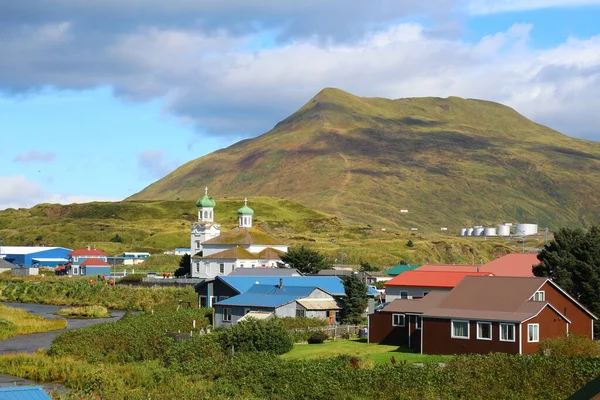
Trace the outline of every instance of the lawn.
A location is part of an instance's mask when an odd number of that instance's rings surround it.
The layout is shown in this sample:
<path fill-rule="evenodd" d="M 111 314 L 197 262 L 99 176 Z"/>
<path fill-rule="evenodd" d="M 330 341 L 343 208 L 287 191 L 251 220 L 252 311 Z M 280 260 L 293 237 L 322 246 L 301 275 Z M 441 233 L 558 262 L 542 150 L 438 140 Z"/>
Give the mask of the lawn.
<path fill-rule="evenodd" d="M 354 339 L 348 340 L 341 339 L 320 344 L 295 344 L 292 350 L 282 356 L 283 358 L 308 359 L 332 357 L 339 355 L 348 355 L 355 356 L 369 364 L 383 364 L 391 362 L 392 356 L 398 362 L 406 361 L 407 363 L 426 362 L 443 362 L 451 360 L 453 356 L 433 355 L 421 355 L 410 350 L 391 345 L 371 344 L 367 343 L 365 339 Z"/>
<path fill-rule="evenodd" d="M 62 319 L 46 319 L 40 316 L 31 314 L 25 310 L 0 305 L 0 340 L 19 335 L 43 332 L 62 329 L 66 328 L 67 322 Z"/>

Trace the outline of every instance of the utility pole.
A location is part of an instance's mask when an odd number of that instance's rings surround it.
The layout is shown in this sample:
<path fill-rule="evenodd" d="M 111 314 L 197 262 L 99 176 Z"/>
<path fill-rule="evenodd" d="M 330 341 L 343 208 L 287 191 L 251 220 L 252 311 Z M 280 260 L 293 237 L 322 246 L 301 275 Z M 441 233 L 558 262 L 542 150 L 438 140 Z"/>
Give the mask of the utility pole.
<path fill-rule="evenodd" d="M 526 236 L 523 236 L 522 239 L 522 253 L 525 253 L 525 246 Z"/>

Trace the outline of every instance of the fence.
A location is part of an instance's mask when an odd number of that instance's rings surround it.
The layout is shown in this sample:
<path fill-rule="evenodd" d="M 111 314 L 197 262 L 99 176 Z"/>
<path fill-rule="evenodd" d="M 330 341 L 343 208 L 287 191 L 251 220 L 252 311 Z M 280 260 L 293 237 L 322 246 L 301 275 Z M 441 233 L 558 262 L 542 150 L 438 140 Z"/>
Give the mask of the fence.
<path fill-rule="evenodd" d="M 330 339 L 342 338 L 359 337 L 366 334 L 366 325 L 330 325 L 332 326 L 309 327 L 290 330 L 289 332 L 293 334 L 298 333 L 306 333 L 314 331 L 321 331 L 325 332 Z M 365 331 L 360 332 L 363 328 Z"/>

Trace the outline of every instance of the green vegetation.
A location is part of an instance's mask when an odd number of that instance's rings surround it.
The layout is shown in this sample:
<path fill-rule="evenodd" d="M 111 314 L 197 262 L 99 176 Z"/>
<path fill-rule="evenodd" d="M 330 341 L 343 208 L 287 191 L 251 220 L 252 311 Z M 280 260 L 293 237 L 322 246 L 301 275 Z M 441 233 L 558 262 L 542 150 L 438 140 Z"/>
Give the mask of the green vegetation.
<path fill-rule="evenodd" d="M 296 344 L 290 352 L 283 355 L 282 358 L 293 359 L 309 359 L 328 358 L 343 355 L 355 357 L 360 359 L 370 365 L 376 365 L 391 364 L 392 356 L 397 363 L 434 362 L 447 362 L 452 360 L 454 356 L 423 355 L 416 353 L 412 350 L 403 349 L 392 345 L 370 344 L 363 339 L 336 339 L 319 345 L 303 344 Z"/>
<path fill-rule="evenodd" d="M 179 269 L 175 270 L 174 274 L 176 277 L 180 277 L 191 276 L 191 256 L 188 254 L 184 254 L 181 258 L 179 262 Z"/>
<path fill-rule="evenodd" d="M 197 219 L 197 210 L 192 201 L 126 201 L 117 203 L 96 203 L 65 205 L 42 204 L 29 209 L 0 211 L 0 234 L 5 245 L 28 245 L 33 243 L 37 232 L 43 232 L 44 242 L 38 244 L 78 248 L 90 244 L 111 254 L 121 254 L 125 251 L 148 251 L 154 254 L 141 264 L 130 266 L 116 266 L 114 270 L 168 272 L 172 273 L 177 269 L 181 257 L 161 254 L 176 247 L 188 246 L 190 222 Z M 440 235 L 438 230 L 412 232 L 402 229 L 388 229 L 384 231 L 363 225 L 348 225 L 343 221 L 287 200 L 260 197 L 252 199 L 252 207 L 256 212 L 254 222 L 260 229 L 284 242 L 297 246 L 308 245 L 312 249 L 326 256 L 329 263 L 340 263 L 343 256 L 345 263 L 367 262 L 375 266 L 395 265 L 400 259 L 415 265 L 430 262 L 461 263 L 472 263 L 486 262 L 510 252 L 521 251 L 520 239 L 500 238 L 460 238 Z M 236 211 L 243 199 L 219 199 L 216 211 L 218 222 L 222 224 L 222 230 L 227 231 L 237 226 Z M 526 249 L 541 247 L 544 238 L 527 238 Z M 109 240 L 118 232 L 123 239 L 123 243 L 114 243 Z M 406 248 L 405 243 L 409 239 L 415 243 L 412 249 Z"/>
<path fill-rule="evenodd" d="M 454 97 L 444 98 L 411 98 L 394 100 L 358 97 L 337 89 L 327 89 L 320 92 L 295 113 L 279 123 L 268 133 L 253 139 L 245 140 L 187 163 L 132 197 L 136 200 L 180 199 L 194 201 L 200 196 L 200 187 L 208 186 L 219 207 L 222 196 L 276 196 L 293 200 L 320 211 L 329 213 L 348 223 L 369 224 L 374 227 L 439 231 L 442 226 L 456 233 L 462 227 L 476 225 L 493 225 L 506 221 L 535 222 L 554 229 L 564 226 L 588 227 L 600 219 L 600 205 L 597 201 L 596 188 L 600 187 L 600 143 L 572 138 L 530 121 L 511 108 L 492 102 Z M 260 215 L 251 197 L 251 207 Z"/>
<path fill-rule="evenodd" d="M 600 358 L 600 344 L 596 341 L 591 341 L 588 337 L 570 334 L 563 337 L 542 340 L 539 345 L 539 354 L 550 354 L 555 356 L 568 357 L 591 357 Z"/>
<path fill-rule="evenodd" d="M 312 331 L 308 336 L 307 340 L 308 344 L 321 344 L 325 342 L 328 338 L 328 336 L 325 332 L 321 330 L 316 330 L 318 331 Z"/>
<path fill-rule="evenodd" d="M 124 285 L 108 285 L 104 282 L 100 282 L 90 285 L 87 278 L 45 277 L 15 278 L 0 277 L 0 301 L 25 302 L 44 304 L 51 304 L 63 306 L 81 306 L 100 305 L 110 309 L 153 310 L 171 310 L 176 309 L 178 300 L 190 301 L 194 305 L 197 301 L 197 297 L 192 287 L 180 288 L 158 288 L 136 287 Z"/>
<path fill-rule="evenodd" d="M 16 308 L 0 305 L 0 340 L 15 336 L 34 333 L 45 332 L 54 330 L 58 330 L 66 328 L 67 324 L 65 320 L 59 319 L 46 319 L 40 316 L 34 315 L 24 310 Z"/>
<path fill-rule="evenodd" d="M 346 324 L 356 325 L 361 324 L 363 317 L 362 315 L 367 307 L 368 303 L 368 294 L 367 286 L 357 274 L 352 274 L 343 278 L 344 289 L 346 296 L 341 299 L 344 304 L 344 310 L 345 312 L 343 318 Z"/>
<path fill-rule="evenodd" d="M 250 318 L 249 320 L 242 323 L 235 324 L 218 332 L 217 339 L 221 346 L 226 351 L 231 350 L 237 352 L 272 352 L 276 354 L 283 354 L 291 350 L 293 344 L 293 340 L 281 321 L 277 318 L 266 321 L 261 321 Z"/>
<path fill-rule="evenodd" d="M 69 318 L 108 318 L 111 316 L 106 307 L 94 305 L 92 306 L 74 307 L 62 309 L 56 312 L 55 314 Z"/>
<path fill-rule="evenodd" d="M 329 267 L 325 256 L 318 252 L 303 245 L 289 248 L 287 253 L 281 257 L 281 261 L 304 274 L 316 274 L 321 270 Z"/>

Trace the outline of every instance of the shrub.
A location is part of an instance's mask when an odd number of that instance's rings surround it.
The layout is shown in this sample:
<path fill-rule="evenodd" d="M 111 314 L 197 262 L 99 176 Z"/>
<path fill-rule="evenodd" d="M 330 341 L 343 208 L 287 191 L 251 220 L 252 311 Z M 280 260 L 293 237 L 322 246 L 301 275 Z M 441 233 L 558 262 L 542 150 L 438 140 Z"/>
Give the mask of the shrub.
<path fill-rule="evenodd" d="M 547 339 L 541 341 L 538 348 L 538 352 L 541 354 L 548 354 L 553 356 L 576 357 L 600 357 L 600 344 L 584 336 L 579 335 L 569 334 L 569 335 L 557 338 Z"/>
<path fill-rule="evenodd" d="M 412 248 L 414 245 L 412 241 L 413 240 L 408 240 L 406 244 L 407 247 Z"/>
<path fill-rule="evenodd" d="M 139 282 L 137 283 L 144 281 L 142 280 L 148 276 L 144 274 L 132 274 L 130 275 L 124 276 L 124 277 L 120 279 L 117 283 L 137 282 Z"/>
<path fill-rule="evenodd" d="M 249 320 L 238 323 L 230 327 L 221 329 L 217 333 L 217 338 L 222 348 L 226 352 L 230 352 L 232 348 L 235 352 L 244 352 L 259 351 L 272 352 L 276 354 L 283 354 L 291 350 L 293 345 L 293 341 L 291 336 L 284 327 L 282 322 L 278 319 L 274 319 L 266 321 L 261 321 L 250 318 Z"/>
<path fill-rule="evenodd" d="M 294 329 L 298 329 L 314 327 L 328 326 L 329 322 L 326 318 L 295 317 L 284 317 L 279 319 L 283 322 L 284 328 L 289 330 Z"/>
<path fill-rule="evenodd" d="M 313 331 L 308 338 L 307 341 L 310 344 L 320 344 L 324 342 L 328 338 L 327 334 L 323 331 L 319 330 L 320 331 Z"/>
<path fill-rule="evenodd" d="M 106 308 L 102 306 L 96 305 L 91 306 L 74 307 L 62 309 L 55 313 L 55 314 L 67 317 L 86 318 L 109 318 L 110 314 Z"/>

